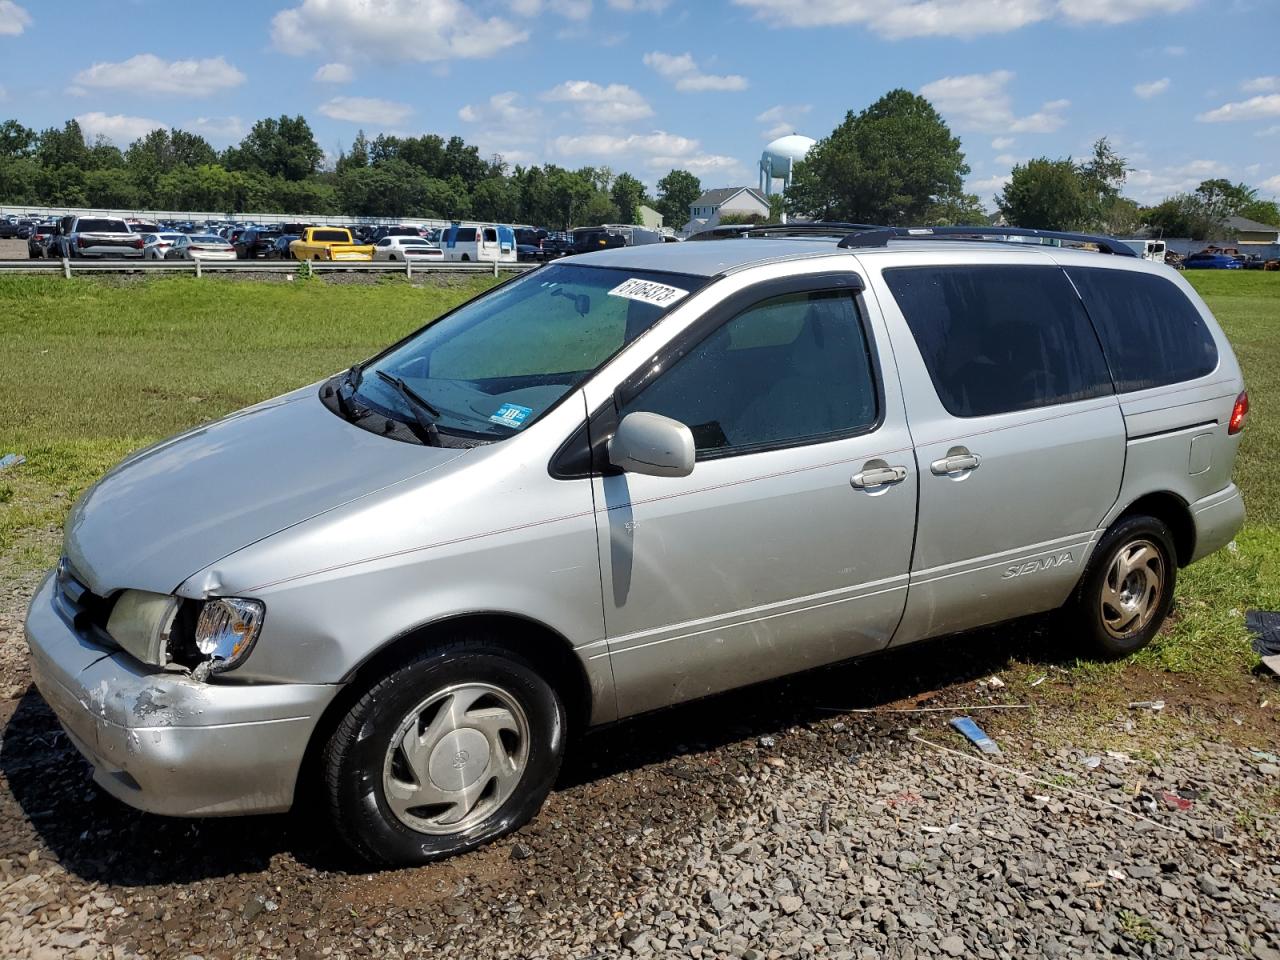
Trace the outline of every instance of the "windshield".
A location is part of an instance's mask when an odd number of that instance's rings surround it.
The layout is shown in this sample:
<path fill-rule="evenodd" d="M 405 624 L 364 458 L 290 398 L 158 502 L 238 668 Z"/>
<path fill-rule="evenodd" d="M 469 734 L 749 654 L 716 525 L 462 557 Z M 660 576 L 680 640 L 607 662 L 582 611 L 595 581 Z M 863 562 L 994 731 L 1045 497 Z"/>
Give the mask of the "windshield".
<path fill-rule="evenodd" d="M 501 439 L 529 425 L 669 310 L 708 282 L 706 277 L 565 264 L 546 267 L 506 284 L 431 325 L 363 369 L 357 393 L 359 402 L 400 421 L 407 415 L 404 397 L 378 373 L 399 378 L 440 413 L 437 428 L 486 439 Z"/>
<path fill-rule="evenodd" d="M 346 230 L 317 230 L 312 232 L 312 240 L 315 242 L 328 242 L 349 243 L 351 238 Z"/>
<path fill-rule="evenodd" d="M 90 219 L 86 218 L 78 221 L 77 228 L 79 232 L 103 232 L 126 233 L 130 232 L 129 228 L 124 221 L 101 219 Z"/>

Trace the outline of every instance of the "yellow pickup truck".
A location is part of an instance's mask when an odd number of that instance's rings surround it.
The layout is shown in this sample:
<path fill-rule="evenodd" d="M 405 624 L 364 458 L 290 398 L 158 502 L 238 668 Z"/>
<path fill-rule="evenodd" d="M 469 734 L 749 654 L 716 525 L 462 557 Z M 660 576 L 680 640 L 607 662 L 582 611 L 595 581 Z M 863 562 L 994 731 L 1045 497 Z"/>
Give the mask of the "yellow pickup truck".
<path fill-rule="evenodd" d="M 361 245 L 354 243 L 351 233 L 346 228 L 323 227 L 312 227 L 305 230 L 301 236 L 289 244 L 290 255 L 297 260 L 354 261 L 369 261 L 373 259 L 374 247 L 370 245 Z"/>

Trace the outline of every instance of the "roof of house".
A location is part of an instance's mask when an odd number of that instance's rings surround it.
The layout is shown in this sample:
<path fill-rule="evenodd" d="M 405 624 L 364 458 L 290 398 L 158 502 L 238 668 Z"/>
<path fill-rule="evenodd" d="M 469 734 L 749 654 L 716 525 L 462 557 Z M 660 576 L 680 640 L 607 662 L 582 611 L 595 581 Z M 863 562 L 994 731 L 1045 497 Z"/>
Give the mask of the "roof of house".
<path fill-rule="evenodd" d="M 730 187 L 726 188 L 718 188 L 705 191 L 691 206 L 708 206 L 719 207 L 733 197 L 745 190 L 761 203 L 767 206 L 768 201 L 763 197 L 757 189 L 750 187 Z"/>
<path fill-rule="evenodd" d="M 1238 216 L 1228 216 L 1224 222 L 1226 227 L 1237 232 L 1271 232 L 1280 234 L 1280 226 L 1270 225 Z"/>

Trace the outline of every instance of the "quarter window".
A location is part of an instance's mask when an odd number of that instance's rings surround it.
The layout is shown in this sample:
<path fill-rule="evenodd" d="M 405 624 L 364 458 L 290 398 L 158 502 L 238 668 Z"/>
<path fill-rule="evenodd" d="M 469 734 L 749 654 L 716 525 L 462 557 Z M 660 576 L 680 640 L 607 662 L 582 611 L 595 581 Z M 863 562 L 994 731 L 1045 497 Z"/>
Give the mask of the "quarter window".
<path fill-rule="evenodd" d="M 1086 268 L 1072 268 L 1067 270 L 1098 330 L 1119 392 L 1145 389 L 1195 379 L 1211 373 L 1217 365 L 1218 355 L 1214 339 L 1193 303 L 1171 281 L 1157 275 L 1129 270 Z"/>
<path fill-rule="evenodd" d="M 890 269 L 883 274 L 917 343 L 942 405 L 954 416 L 972 418 L 1088 399 L 1114 391 L 1098 339 L 1076 293 L 1060 268 L 1045 266 L 935 266 Z"/>
<path fill-rule="evenodd" d="M 761 302 L 722 325 L 625 406 L 621 413 L 648 411 L 668 416 L 690 426 L 700 457 L 829 439 L 871 428 L 877 420 L 877 393 L 869 348 L 853 295 L 846 290 L 790 294 Z"/>

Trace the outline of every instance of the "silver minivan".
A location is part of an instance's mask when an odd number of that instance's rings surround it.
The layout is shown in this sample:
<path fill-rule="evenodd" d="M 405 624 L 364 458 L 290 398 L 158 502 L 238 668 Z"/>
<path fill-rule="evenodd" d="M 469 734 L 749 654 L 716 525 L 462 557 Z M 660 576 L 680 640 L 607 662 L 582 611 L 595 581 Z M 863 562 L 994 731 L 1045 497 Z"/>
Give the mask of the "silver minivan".
<path fill-rule="evenodd" d="M 162 442 L 127 458 L 80 498 L 67 523 L 63 558 L 35 595 L 25 624 L 35 683 L 106 791 L 140 809 L 180 817 L 286 811 L 304 786 L 324 797 L 336 830 L 369 862 L 415 863 L 455 853 L 507 834 L 533 816 L 553 785 L 570 732 L 767 679 L 1023 615 L 1064 607 L 1082 644 L 1099 656 L 1124 656 L 1148 643 L 1168 613 L 1177 570 L 1230 542 L 1245 514 L 1231 471 L 1248 403 L 1232 348 L 1202 301 L 1178 274 L 1098 237 L 1089 248 L 949 238 L 939 233 L 809 227 L 793 234 L 614 249 L 554 262 L 491 290 L 349 370 Z"/>

